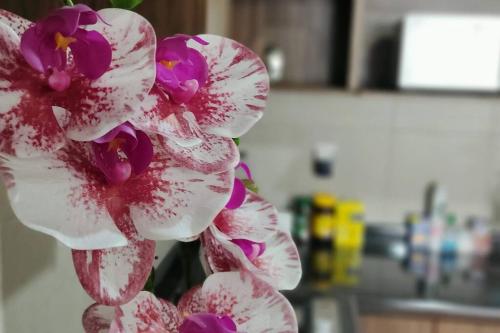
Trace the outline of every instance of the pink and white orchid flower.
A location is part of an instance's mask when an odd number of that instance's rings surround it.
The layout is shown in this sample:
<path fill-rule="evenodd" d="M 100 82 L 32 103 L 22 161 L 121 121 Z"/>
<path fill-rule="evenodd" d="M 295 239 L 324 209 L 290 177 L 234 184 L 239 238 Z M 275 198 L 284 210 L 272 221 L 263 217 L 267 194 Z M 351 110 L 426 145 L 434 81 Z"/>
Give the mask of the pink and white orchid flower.
<path fill-rule="evenodd" d="M 278 289 L 294 289 L 299 283 L 302 273 L 300 260 L 297 248 L 288 232 L 280 230 L 277 225 L 277 211 L 273 206 L 248 189 L 244 203 L 237 209 L 224 209 L 215 219 L 212 225 L 202 233 L 201 238 L 202 247 L 201 258 L 205 265 L 205 269 L 214 272 L 220 272 L 244 270 L 248 270 L 271 285 Z"/>
<path fill-rule="evenodd" d="M 132 120 L 134 126 L 146 131 L 159 133 L 166 137 L 167 148 L 173 157 L 202 172 L 214 172 L 234 168 L 239 160 L 233 156 L 238 152 L 232 139 L 245 134 L 262 116 L 269 88 L 269 78 L 264 64 L 257 55 L 242 45 L 227 38 L 211 35 L 190 36 L 177 35 L 165 39 L 159 42 L 157 56 L 157 78 L 155 86 L 143 104 L 143 113 Z"/>
<path fill-rule="evenodd" d="M 53 236 L 74 250 L 75 267 L 84 288 L 97 301 L 104 304 L 118 304 L 130 299 L 143 287 L 151 268 L 154 255 L 154 240 L 189 238 L 202 232 L 222 209 L 230 198 L 234 173 L 232 169 L 218 174 L 207 174 L 187 168 L 164 153 L 164 139 L 159 135 L 149 137 L 153 150 L 149 166 L 144 170 L 141 159 L 130 164 L 140 166 L 141 172 L 132 174 L 122 182 L 110 182 L 95 151 L 96 142 L 83 143 L 72 141 L 58 151 L 37 158 L 23 159 L 0 154 L 0 174 L 4 179 L 12 208 L 21 222 L 31 228 Z M 111 141 L 103 144 L 114 145 Z"/>
<path fill-rule="evenodd" d="M 10 12 L 0 9 L 0 152 L 18 157 L 35 157 L 61 149 L 67 140 L 92 141 L 140 113 L 140 105 L 151 89 L 155 81 L 155 65 L 156 39 L 153 27 L 141 16 L 129 11 L 117 9 L 106 9 L 96 12 L 84 5 L 59 8 L 47 17 L 34 24 Z"/>
<path fill-rule="evenodd" d="M 202 286 L 193 288 L 182 297 L 177 307 L 170 303 L 156 298 L 153 294 L 146 292 L 139 293 L 135 299 L 127 304 L 114 308 L 96 304 L 89 307 L 83 315 L 83 325 L 86 333 L 161 333 L 200 333 L 204 332 L 219 333 L 234 333 L 238 332 L 261 333 L 271 332 L 292 333 L 298 332 L 297 322 L 294 311 L 289 302 L 271 286 L 247 272 L 215 273 L 208 277 Z"/>

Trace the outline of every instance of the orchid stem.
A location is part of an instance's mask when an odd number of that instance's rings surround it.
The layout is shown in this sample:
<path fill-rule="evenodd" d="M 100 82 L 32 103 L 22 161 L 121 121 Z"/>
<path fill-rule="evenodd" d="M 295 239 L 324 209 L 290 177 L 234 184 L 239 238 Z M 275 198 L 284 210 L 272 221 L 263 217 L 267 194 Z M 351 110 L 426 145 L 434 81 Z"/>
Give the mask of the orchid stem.
<path fill-rule="evenodd" d="M 72 0 L 64 0 L 65 5 L 70 6 L 74 6 L 74 4 Z"/>

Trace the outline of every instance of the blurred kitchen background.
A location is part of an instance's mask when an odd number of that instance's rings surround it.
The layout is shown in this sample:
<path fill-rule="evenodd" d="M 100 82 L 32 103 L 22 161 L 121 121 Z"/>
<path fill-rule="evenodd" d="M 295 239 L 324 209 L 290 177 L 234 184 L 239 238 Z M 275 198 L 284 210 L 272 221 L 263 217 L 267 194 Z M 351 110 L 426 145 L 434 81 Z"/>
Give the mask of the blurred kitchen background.
<path fill-rule="evenodd" d="M 304 277 L 298 290 L 286 293 L 296 309 L 303 333 L 400 333 L 481 333 L 500 332 L 500 2 L 496 0 L 147 0 L 138 8 L 158 29 L 159 35 L 208 32 L 228 36 L 254 49 L 265 60 L 273 82 L 266 115 L 243 139 L 240 147 L 246 162 L 250 165 L 261 194 L 280 208 L 282 225 L 292 231 L 303 257 Z M 49 237 L 26 229 L 16 221 L 2 193 L 0 204 L 1 285 L 0 322 L 6 332 L 66 332 L 81 332 L 80 315 L 90 301 L 76 281 L 68 250 Z M 0 6 L 32 19 L 47 13 L 58 1 L 0 0 Z M 166 242 L 158 247 L 158 266 L 173 244 Z M 104 8 L 105 0 L 84 2 Z"/>

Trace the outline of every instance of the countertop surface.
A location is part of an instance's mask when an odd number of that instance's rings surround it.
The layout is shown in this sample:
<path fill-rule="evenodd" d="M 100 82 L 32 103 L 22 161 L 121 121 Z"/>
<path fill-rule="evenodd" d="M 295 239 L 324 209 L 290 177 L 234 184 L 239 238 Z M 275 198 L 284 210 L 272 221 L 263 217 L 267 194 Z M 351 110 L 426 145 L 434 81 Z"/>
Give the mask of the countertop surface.
<path fill-rule="evenodd" d="M 358 332 L 359 328 L 356 322 L 359 315 L 381 313 L 398 313 L 402 312 L 424 314 L 469 317 L 499 320 L 500 316 L 500 256 L 493 253 L 485 257 L 465 255 L 447 255 L 427 253 L 417 255 L 416 265 L 410 258 L 414 258 L 408 250 L 402 228 L 387 228 L 383 226 L 373 226 L 367 229 L 366 244 L 358 267 L 353 265 L 351 274 L 355 277 L 352 283 L 332 285 L 326 288 L 317 289 L 306 268 L 303 280 L 297 289 L 286 294 L 289 299 L 300 307 L 316 298 L 330 297 L 337 300 L 342 319 L 342 332 Z M 306 261 L 303 268 L 307 267 Z"/>

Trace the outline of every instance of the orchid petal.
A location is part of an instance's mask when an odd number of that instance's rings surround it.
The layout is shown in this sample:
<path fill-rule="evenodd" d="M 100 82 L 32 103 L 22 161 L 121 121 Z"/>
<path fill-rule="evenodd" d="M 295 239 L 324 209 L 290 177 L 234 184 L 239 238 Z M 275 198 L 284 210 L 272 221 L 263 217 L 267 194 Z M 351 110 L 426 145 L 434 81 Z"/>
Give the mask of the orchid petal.
<path fill-rule="evenodd" d="M 10 157 L 0 160 L 3 172 L 7 174 L 12 181 L 8 189 L 8 194 L 11 206 L 21 222 L 32 229 L 51 235 L 69 247 L 75 249 L 94 249 L 126 245 L 127 241 L 115 224 L 108 212 L 104 203 L 95 199 L 103 180 L 97 171 L 93 171 L 91 166 L 83 159 L 81 151 L 73 151 L 69 147 L 49 156 L 29 159 L 19 159 Z"/>
<path fill-rule="evenodd" d="M 97 13 L 85 4 L 77 4 L 73 6 L 65 6 L 54 11 L 46 18 L 37 23 L 43 26 L 39 28 L 47 33 L 51 34 L 59 32 L 65 36 L 73 35 L 77 29 L 79 25 L 91 25 L 97 23 Z"/>
<path fill-rule="evenodd" d="M 168 97 L 155 85 L 150 94 L 145 100 L 142 105 L 141 114 L 136 116 L 132 121 L 134 127 L 150 133 L 157 133 L 174 141 L 179 145 L 187 147 L 199 144 L 203 141 L 198 137 L 200 132 L 195 118 L 193 114 L 189 112 L 183 112 L 179 110 L 178 106 L 168 101 Z"/>
<path fill-rule="evenodd" d="M 8 26 L 19 36 L 23 34 L 32 24 L 32 22 L 22 17 L 8 11 L 1 9 L 0 10 L 0 23 L 2 23 Z"/>
<path fill-rule="evenodd" d="M 208 313 L 197 313 L 185 318 L 181 325 L 179 327 L 179 333 L 208 333 L 206 332 L 215 333 L 237 333 L 236 331 L 237 327 L 230 317 L 226 316 L 219 316 L 214 314 Z"/>
<path fill-rule="evenodd" d="M 225 171 L 234 168 L 239 162 L 239 152 L 237 147 L 232 139 L 222 137 L 213 135 L 206 134 L 199 137 L 202 141 L 200 144 L 187 147 L 184 147 L 175 143 L 175 140 L 171 140 L 164 138 L 166 152 L 179 162 L 188 168 L 196 170 L 205 173 L 215 173 Z"/>
<path fill-rule="evenodd" d="M 261 333 L 273 332 L 288 333 L 298 333 L 297 322 L 293 308 L 283 295 L 273 289 L 273 287 L 258 279 L 248 272 L 229 272 L 227 273 L 217 273 L 212 275 L 207 278 L 203 285 L 202 291 L 205 296 L 209 313 L 213 313 L 219 315 L 226 315 L 232 318 L 238 324 L 238 331 L 244 332 Z"/>
<path fill-rule="evenodd" d="M 217 239 L 213 234 L 218 232 L 212 228 L 210 228 L 203 232 L 200 238 L 202 246 L 200 255 L 202 263 L 204 263 L 204 269 L 206 273 L 208 269 L 212 272 L 221 272 L 236 271 L 240 269 L 243 265 L 239 257 L 241 254 L 241 249 L 240 249 L 228 239 L 222 241 L 218 238 L 224 238 L 219 233 Z M 231 248 L 231 251 L 227 248 Z"/>
<path fill-rule="evenodd" d="M 101 137 L 94 140 L 93 141 L 97 143 L 108 143 L 110 142 L 114 139 L 121 133 L 127 134 L 129 136 L 135 140 L 136 140 L 136 133 L 133 127 L 129 123 L 125 123 L 121 125 L 116 127 Z"/>
<path fill-rule="evenodd" d="M 228 209 L 221 211 L 214 221 L 214 226 L 223 233 L 230 239 L 245 239 L 256 242 L 260 242 L 264 241 L 277 229 L 278 213 L 274 206 L 251 191 L 247 190 L 245 201 L 239 208 L 234 210 Z"/>
<path fill-rule="evenodd" d="M 155 58 L 156 40 L 154 30 L 150 24 L 141 16 L 130 11 L 118 9 L 105 9 L 98 12 L 103 21 L 98 22 L 92 26 L 93 30 L 103 35 L 113 48 L 111 66 L 98 80 L 90 81 L 83 77 L 78 77 L 59 99 L 55 99 L 54 104 L 69 111 L 70 116 L 59 121 L 66 131 L 67 136 L 74 140 L 81 141 L 88 141 L 95 140 L 126 121 L 132 118 L 140 112 L 140 105 L 149 92 L 155 81 Z"/>
<path fill-rule="evenodd" d="M 263 272 L 257 275 L 280 290 L 291 290 L 296 288 L 302 276 L 302 271 L 299 254 L 296 246 L 290 234 L 282 231 L 277 231 L 271 238 L 266 241 L 266 248 L 263 253 L 252 261 L 253 266 L 246 266 L 256 272 Z M 255 271 L 254 267 L 258 268 Z"/>
<path fill-rule="evenodd" d="M 244 46 L 227 38 L 211 35 L 201 35 L 200 37 L 208 42 L 208 45 L 201 45 L 193 40 L 188 41 L 188 46 L 203 54 L 208 65 L 209 76 L 206 85 L 199 89 L 197 93 L 187 104 L 188 109 L 195 114 L 200 126 L 209 133 L 232 138 L 241 136 L 245 133 L 261 118 L 266 102 L 269 86 L 269 79 L 265 66 L 258 56 Z"/>
<path fill-rule="evenodd" d="M 92 298 L 100 304 L 107 305 L 116 305 L 126 303 L 135 297 L 143 288 L 149 276 L 154 259 L 155 253 L 155 242 L 147 240 L 132 239 L 127 246 L 108 249 L 87 251 L 77 250 L 72 250 L 74 266 L 79 279 L 83 287 Z"/>
<path fill-rule="evenodd" d="M 253 179 L 251 171 L 247 163 L 243 162 L 240 162 L 237 168 L 241 168 L 245 173 L 248 179 L 252 181 L 253 181 Z"/>
<path fill-rule="evenodd" d="M 180 63 L 174 67 L 173 71 L 176 77 L 181 81 L 193 80 L 193 79 L 197 82 L 199 87 L 203 87 L 208 79 L 208 67 L 205 59 L 200 52 L 196 51 L 192 49 L 188 49 L 188 53 L 189 65 L 185 63 Z"/>
<path fill-rule="evenodd" d="M 203 298 L 202 289 L 201 291 L 202 286 L 195 286 L 183 294 L 181 298 L 178 303 L 177 307 L 180 313 L 184 318 L 192 314 L 198 313 L 202 313 L 207 312 L 207 308 L 205 303 L 205 299 Z"/>
<path fill-rule="evenodd" d="M 136 201 L 131 203 L 130 212 L 136 227 L 140 234 L 149 239 L 160 240 L 187 238 L 197 235 L 207 228 L 215 217 L 222 209 L 229 198 L 234 176 L 234 170 L 229 170 L 225 172 L 216 174 L 206 174 L 186 168 L 181 164 L 164 156 L 160 152 L 155 158 L 146 172 L 137 177 L 132 177 L 127 183 L 128 188 L 139 193 L 143 193 L 142 187 L 156 186 L 154 193 L 144 195 L 138 194 Z M 154 183 L 150 184 L 151 180 L 145 181 L 150 178 Z"/>
<path fill-rule="evenodd" d="M 141 131 L 136 131 L 137 145 L 132 148 L 126 145 L 123 147 L 124 151 L 128 158 L 132 168 L 132 172 L 137 175 L 145 171 L 151 162 L 152 161 L 154 152 L 152 143 L 147 134 Z"/>
<path fill-rule="evenodd" d="M 102 305 L 96 303 L 87 308 L 82 317 L 82 322 L 85 333 L 108 333 L 109 331 L 110 325 L 115 315 L 115 311 L 114 307 Z"/>
<path fill-rule="evenodd" d="M 102 76 L 109 68 L 112 58 L 112 51 L 111 46 L 104 36 L 95 31 L 89 31 L 82 29 L 78 29 L 74 35 L 73 35 L 77 40 L 69 46 L 72 52 L 74 60 L 79 72 L 92 80 L 94 80 Z"/>
<path fill-rule="evenodd" d="M 232 271 L 244 269 L 249 271 L 279 290 L 290 290 L 295 288 L 301 280 L 302 272 L 298 251 L 294 242 L 288 233 L 280 231 L 276 231 L 264 242 L 265 246 L 265 251 L 259 256 L 251 260 L 246 254 L 243 249 L 217 230 L 211 227 L 211 234 L 204 237 L 214 237 L 210 241 L 214 244 L 205 249 L 209 264 L 219 264 L 210 267 L 215 271 Z M 213 259 L 214 254 L 224 259 Z M 222 263 L 225 259 L 227 263 Z"/>
<path fill-rule="evenodd" d="M 172 90 L 170 93 L 172 100 L 176 103 L 180 104 L 188 102 L 196 93 L 198 91 L 199 85 L 198 81 L 197 81 L 193 79 L 192 80 L 188 80 L 181 82 L 177 88 Z"/>
<path fill-rule="evenodd" d="M 45 66 L 41 59 L 39 55 L 39 51 L 42 45 L 42 41 L 38 35 L 37 36 L 36 27 L 30 27 L 22 36 L 20 46 L 21 52 L 28 64 L 36 70 L 43 73 L 45 70 Z"/>
<path fill-rule="evenodd" d="M 227 210 L 228 209 L 236 209 L 240 207 L 242 207 L 241 206 L 245 200 L 246 192 L 246 188 L 244 183 L 239 178 L 235 178 L 232 194 L 230 199 L 226 205 Z"/>
<path fill-rule="evenodd" d="M 57 122 L 52 111 L 50 99 L 47 95 L 45 85 L 37 72 L 33 71 L 26 63 L 20 52 L 19 47 L 20 43 L 19 38 L 12 29 L 0 22 L 0 138 L 0 152 L 20 157 L 34 157 L 57 150 L 63 146 L 65 142 L 64 134 Z"/>
<path fill-rule="evenodd" d="M 120 306 L 117 311 L 117 315 L 111 325 L 109 333 L 134 333 L 138 332 L 149 333 L 178 333 L 177 328 L 180 323 L 180 316 L 175 306 L 170 303 L 158 299 L 151 293 L 143 291 L 138 294 L 131 302 Z"/>
<path fill-rule="evenodd" d="M 113 184 L 121 184 L 130 178 L 132 171 L 131 164 L 127 161 L 122 161 L 119 156 L 117 151 L 111 150 L 104 144 L 92 143 L 95 160 L 95 165 L 102 171 L 105 176 L 108 183 Z"/>

